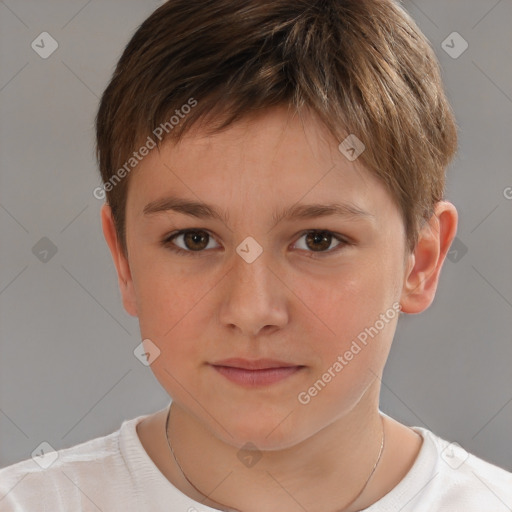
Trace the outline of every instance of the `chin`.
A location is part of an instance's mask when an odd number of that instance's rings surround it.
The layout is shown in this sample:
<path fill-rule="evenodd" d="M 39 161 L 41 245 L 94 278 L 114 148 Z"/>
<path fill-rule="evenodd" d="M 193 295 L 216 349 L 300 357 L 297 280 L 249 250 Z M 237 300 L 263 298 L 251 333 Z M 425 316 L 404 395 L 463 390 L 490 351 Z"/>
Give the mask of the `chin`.
<path fill-rule="evenodd" d="M 292 412 L 288 409 L 274 414 L 268 412 L 264 415 L 257 411 L 253 414 L 244 415 L 239 413 L 229 418 L 224 416 L 223 425 L 225 429 L 221 428 L 216 424 L 209 426 L 215 429 L 216 435 L 224 442 L 240 449 L 244 448 L 248 443 L 251 443 L 261 450 L 281 450 L 289 448 L 299 443 L 308 437 L 299 427 L 297 420 Z"/>
<path fill-rule="evenodd" d="M 280 432 L 278 436 L 273 434 L 269 436 L 267 430 L 258 432 L 254 429 L 249 429 L 242 431 L 234 432 L 233 438 L 224 436 L 223 441 L 241 450 L 248 448 L 248 445 L 254 445 L 257 450 L 264 451 L 278 451 L 288 449 L 300 443 L 303 439 L 298 437 L 296 432 Z"/>

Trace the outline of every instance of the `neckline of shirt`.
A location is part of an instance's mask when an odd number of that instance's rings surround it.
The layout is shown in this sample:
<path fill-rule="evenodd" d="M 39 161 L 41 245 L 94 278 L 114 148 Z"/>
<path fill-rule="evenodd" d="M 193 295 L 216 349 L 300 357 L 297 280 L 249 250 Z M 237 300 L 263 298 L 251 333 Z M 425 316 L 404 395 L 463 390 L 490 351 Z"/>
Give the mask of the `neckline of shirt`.
<path fill-rule="evenodd" d="M 161 472 L 146 452 L 138 436 L 136 429 L 137 424 L 152 414 L 146 414 L 124 421 L 121 426 L 119 436 L 119 448 L 135 485 L 138 496 L 150 496 L 155 505 L 160 504 L 168 509 L 170 503 L 185 507 L 201 507 L 197 510 L 211 512 L 219 512 L 219 509 L 212 508 L 198 502 L 186 495 L 173 485 Z M 403 506 L 412 500 L 421 490 L 425 484 L 435 477 L 438 458 L 438 452 L 431 432 L 423 427 L 410 427 L 421 436 L 423 440 L 420 450 L 411 468 L 402 480 L 387 494 L 362 512 L 380 512 L 395 511 L 398 505 Z M 161 410 L 167 410 L 168 406 Z"/>

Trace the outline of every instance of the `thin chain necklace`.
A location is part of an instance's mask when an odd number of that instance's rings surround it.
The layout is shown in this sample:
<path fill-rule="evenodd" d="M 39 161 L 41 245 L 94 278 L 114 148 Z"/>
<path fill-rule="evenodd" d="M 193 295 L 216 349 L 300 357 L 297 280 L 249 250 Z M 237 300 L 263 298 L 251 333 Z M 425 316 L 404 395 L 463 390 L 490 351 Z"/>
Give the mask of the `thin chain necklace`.
<path fill-rule="evenodd" d="M 368 477 L 359 493 L 341 510 L 338 512 L 341 512 L 352 504 L 362 495 L 369 483 L 381 459 L 384 447 L 385 436 L 384 426 L 382 416 L 379 412 L 379 416 L 381 420 L 382 430 L 382 438 L 378 456 Z M 184 478 L 194 489 L 206 499 L 210 499 L 192 483 L 186 475 L 178 461 L 171 444 L 168 433 L 168 428 L 172 403 L 172 400 L 168 410 L 165 428 L 165 433 L 168 446 L 175 462 Z M 221 504 L 218 504 L 223 507 L 224 512 L 241 512 L 236 509 L 233 509 Z"/>

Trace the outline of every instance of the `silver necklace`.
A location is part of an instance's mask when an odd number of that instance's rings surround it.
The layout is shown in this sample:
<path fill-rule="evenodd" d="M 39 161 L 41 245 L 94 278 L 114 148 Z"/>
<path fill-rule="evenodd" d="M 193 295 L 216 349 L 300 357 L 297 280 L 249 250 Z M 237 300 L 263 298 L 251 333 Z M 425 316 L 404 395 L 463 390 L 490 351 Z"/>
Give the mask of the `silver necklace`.
<path fill-rule="evenodd" d="M 381 419 L 382 431 L 382 438 L 378 456 L 369 475 L 362 488 L 359 492 L 344 508 L 345 509 L 351 505 L 362 495 L 369 483 L 381 459 L 384 447 L 385 436 L 384 426 L 382 416 L 378 413 Z M 210 499 L 192 483 L 186 475 L 178 461 L 171 444 L 168 433 L 168 428 L 172 403 L 172 400 L 168 410 L 165 428 L 165 433 L 168 446 L 175 462 L 184 478 L 196 491 L 206 499 Z M 235 509 L 232 509 L 224 505 L 218 504 L 223 507 L 224 512 L 241 512 Z M 343 512 L 343 508 L 342 510 L 338 512 Z"/>

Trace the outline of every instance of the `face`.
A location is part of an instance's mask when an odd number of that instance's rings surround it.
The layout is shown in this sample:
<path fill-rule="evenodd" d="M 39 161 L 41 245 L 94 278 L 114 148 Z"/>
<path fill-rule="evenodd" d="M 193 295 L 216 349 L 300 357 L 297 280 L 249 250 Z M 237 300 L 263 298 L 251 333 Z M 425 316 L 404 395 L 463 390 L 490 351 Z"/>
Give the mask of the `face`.
<path fill-rule="evenodd" d="M 349 162 L 314 117 L 290 118 L 284 109 L 277 108 L 229 127 L 225 132 L 209 137 L 191 131 L 178 145 L 168 141 L 159 152 L 153 150 L 133 172 L 128 191 L 126 225 L 130 284 L 124 291 L 125 308 L 139 319 L 142 339 L 149 339 L 161 352 L 150 367 L 169 395 L 220 439 L 239 447 L 250 441 L 264 449 L 290 448 L 350 412 L 360 400 L 375 400 L 367 392 L 381 374 L 395 331 L 406 268 L 405 235 L 401 214 L 382 184 L 356 161 Z M 258 372 L 223 368 L 213 365 L 231 358 L 278 361 L 292 368 Z M 206 203 L 210 207 L 177 207 L 178 202 Z M 338 213 L 329 212 L 324 206 L 338 204 Z"/>

